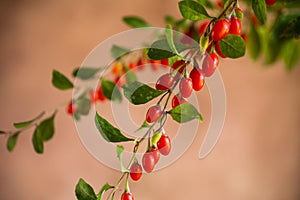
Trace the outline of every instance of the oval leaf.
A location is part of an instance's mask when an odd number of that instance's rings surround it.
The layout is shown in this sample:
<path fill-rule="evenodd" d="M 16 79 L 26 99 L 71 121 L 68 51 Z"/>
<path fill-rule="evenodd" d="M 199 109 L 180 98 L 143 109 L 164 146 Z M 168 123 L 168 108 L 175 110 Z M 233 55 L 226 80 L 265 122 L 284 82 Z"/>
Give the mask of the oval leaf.
<path fill-rule="evenodd" d="M 102 79 L 101 84 L 102 91 L 105 97 L 113 101 L 120 102 L 122 101 L 122 97 L 120 92 L 118 88 L 115 83 L 112 82 L 107 80 Z"/>
<path fill-rule="evenodd" d="M 28 126 L 30 125 L 35 121 L 42 117 L 45 113 L 46 112 L 43 112 L 36 117 L 34 119 L 23 122 L 14 123 L 14 125 L 13 123 L 14 127 L 20 129 L 18 128 L 23 128 Z"/>
<path fill-rule="evenodd" d="M 177 54 L 177 55 L 180 53 L 178 53 L 174 43 L 173 36 L 173 30 L 171 25 L 169 23 L 166 27 L 166 31 L 165 29 L 166 34 L 166 38 L 169 46 L 172 51 L 173 52 Z"/>
<path fill-rule="evenodd" d="M 77 110 L 78 108 L 77 113 L 80 115 L 78 116 L 83 115 L 88 115 L 91 107 L 91 103 L 90 99 L 88 99 L 85 97 L 80 97 L 77 101 Z"/>
<path fill-rule="evenodd" d="M 75 77 L 83 80 L 87 80 L 93 78 L 97 73 L 98 71 L 99 73 L 100 68 L 95 68 L 83 67 L 79 67 L 81 68 L 76 68 L 72 73 L 73 77 Z"/>
<path fill-rule="evenodd" d="M 101 190 L 99 192 L 97 196 L 97 200 L 101 200 L 104 193 L 108 190 L 114 188 L 114 186 L 112 186 L 107 183 L 101 188 Z"/>
<path fill-rule="evenodd" d="M 180 123 L 184 123 L 190 121 L 194 119 L 199 119 L 200 123 L 201 121 L 202 123 L 203 119 L 201 115 L 193 105 L 188 103 L 184 103 L 176 107 L 169 111 L 169 114 L 172 116 L 173 120 L 174 120 Z"/>
<path fill-rule="evenodd" d="M 241 57 L 245 55 L 245 48 L 246 48 L 244 40 L 239 36 L 231 34 L 229 34 L 223 39 L 219 41 L 221 52 L 226 56 L 230 58 L 237 58 Z"/>
<path fill-rule="evenodd" d="M 81 178 L 77 184 L 76 186 L 75 193 L 78 200 L 97 200 L 97 198 L 93 188 Z"/>
<path fill-rule="evenodd" d="M 34 132 L 32 139 L 32 143 L 35 151 L 36 151 L 36 153 L 42 154 L 44 149 L 43 144 L 43 138 L 40 131 L 39 131 L 38 127 L 37 127 Z"/>
<path fill-rule="evenodd" d="M 144 104 L 159 96 L 165 92 L 166 91 L 162 91 L 156 90 L 144 84 L 137 81 L 132 83 L 124 85 L 123 88 L 124 92 L 124 96 L 132 103 L 136 105 Z"/>
<path fill-rule="evenodd" d="M 130 51 L 130 50 L 120 46 L 114 45 L 113 45 L 111 49 L 111 54 L 114 59 L 117 59 L 122 56 L 129 53 Z"/>
<path fill-rule="evenodd" d="M 11 152 L 15 148 L 19 134 L 21 133 L 19 132 L 17 132 L 13 134 L 9 136 L 9 137 L 7 141 L 7 150 Z"/>
<path fill-rule="evenodd" d="M 200 20 L 208 18 L 211 18 L 208 14 L 204 7 L 200 4 L 194 1 L 187 0 L 189 1 L 183 1 L 179 2 L 179 8 L 182 15 L 185 19 L 194 20 Z"/>
<path fill-rule="evenodd" d="M 135 16 L 126 16 L 128 17 L 123 17 L 123 21 L 128 25 L 133 28 L 136 28 L 149 27 L 149 24 L 145 21 L 139 17 Z"/>
<path fill-rule="evenodd" d="M 256 28 L 251 23 L 250 28 L 250 30 L 247 36 L 248 43 L 247 44 L 249 45 L 247 45 L 250 57 L 255 60 L 258 58 L 261 52 L 262 47 L 261 46 L 261 42 L 259 34 Z"/>
<path fill-rule="evenodd" d="M 129 138 L 128 138 L 122 134 L 120 130 L 111 125 L 108 121 L 103 118 L 97 113 L 96 112 L 95 119 L 95 123 L 98 130 L 104 139 L 109 142 L 122 142 L 133 141 L 133 139 Z"/>
<path fill-rule="evenodd" d="M 53 136 L 55 132 L 54 125 L 54 119 L 56 114 L 55 112 L 52 116 L 44 120 L 39 124 L 37 128 L 41 135 L 40 136 L 42 137 L 43 141 L 47 141 L 51 139 Z"/>
<path fill-rule="evenodd" d="M 284 63 L 285 63 L 286 69 L 290 71 L 296 67 L 298 62 L 299 62 L 300 56 L 300 48 L 299 41 L 295 40 L 289 40 L 283 47 L 282 51 L 282 55 Z"/>
<path fill-rule="evenodd" d="M 266 21 L 267 16 L 266 15 L 266 5 L 265 0 L 252 0 L 252 8 L 255 14 L 255 15 L 261 24 L 264 24 Z"/>
<path fill-rule="evenodd" d="M 54 69 L 52 73 L 52 84 L 57 88 L 61 90 L 63 90 L 72 89 L 73 87 L 73 83 L 61 73 Z"/>

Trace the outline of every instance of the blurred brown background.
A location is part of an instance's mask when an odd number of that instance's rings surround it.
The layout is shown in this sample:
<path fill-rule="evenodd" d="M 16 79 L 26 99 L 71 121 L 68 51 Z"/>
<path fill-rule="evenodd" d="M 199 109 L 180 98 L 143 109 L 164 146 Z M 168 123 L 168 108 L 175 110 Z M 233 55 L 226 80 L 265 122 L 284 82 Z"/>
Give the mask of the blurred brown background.
<path fill-rule="evenodd" d="M 300 200 L 300 89 L 300 66 L 289 74 L 280 62 L 268 69 L 261 66 L 262 61 L 254 63 L 246 57 L 238 60 L 222 60 L 220 66 L 228 98 L 226 123 L 221 138 L 213 152 L 203 160 L 198 160 L 198 151 L 209 123 L 210 105 L 206 88 L 199 97 L 203 114 L 207 120 L 199 130 L 199 134 L 190 149 L 175 163 L 166 169 L 146 176 L 138 183 L 133 183 L 131 188 L 136 200 L 169 199 L 252 200 Z M 61 92 L 51 86 L 51 72 L 53 68 L 69 75 L 73 68 L 79 66 L 87 54 L 99 43 L 111 35 L 129 29 L 121 21 L 122 16 L 130 14 L 140 15 L 156 26 L 164 26 L 163 17 L 167 13 L 180 17 L 176 0 L 156 0 L 148 1 L 126 0 L 121 1 L 97 0 L 81 1 L 77 0 L 45 1 L 14 1 L 2 0 L 0 4 L 0 22 L 1 26 L 0 39 L 0 91 L 1 95 L 0 114 L 0 128 L 6 130 L 12 128 L 12 122 L 20 121 L 31 118 L 44 109 L 50 109 L 69 99 L 72 92 Z M 56 118 L 56 135 L 50 142 L 46 143 L 44 155 L 36 155 L 31 144 L 31 131 L 22 134 L 13 153 L 8 153 L 6 149 L 6 138 L 0 137 L 0 199 L 5 200 L 21 199 L 26 200 L 41 199 L 46 200 L 54 199 L 58 200 L 75 199 L 74 188 L 79 178 L 83 177 L 97 190 L 106 182 L 114 183 L 120 174 L 98 163 L 85 149 L 80 141 L 71 118 L 61 111 Z"/>

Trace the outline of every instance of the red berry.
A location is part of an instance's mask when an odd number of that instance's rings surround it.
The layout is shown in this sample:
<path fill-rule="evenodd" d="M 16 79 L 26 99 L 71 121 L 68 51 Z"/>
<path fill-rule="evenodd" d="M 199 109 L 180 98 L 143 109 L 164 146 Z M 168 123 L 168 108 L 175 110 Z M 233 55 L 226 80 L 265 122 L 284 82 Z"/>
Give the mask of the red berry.
<path fill-rule="evenodd" d="M 219 56 L 221 56 L 223 58 L 227 58 L 227 56 L 226 56 L 223 54 L 222 54 L 219 43 L 217 42 L 216 41 L 214 48 L 215 46 L 215 49 Z"/>
<path fill-rule="evenodd" d="M 174 82 L 174 78 L 171 74 L 167 73 L 167 74 L 162 75 L 158 80 L 156 84 L 156 89 L 159 90 L 167 90 L 171 88 L 173 86 Z"/>
<path fill-rule="evenodd" d="M 191 71 L 190 76 L 191 80 L 192 78 L 193 88 L 195 91 L 199 91 L 204 85 L 204 73 L 199 69 L 198 68 L 195 68 Z"/>
<path fill-rule="evenodd" d="M 137 63 L 137 66 L 136 66 L 138 70 L 140 70 L 144 69 L 145 65 L 146 64 L 148 63 L 144 60 L 143 59 L 139 59 Z"/>
<path fill-rule="evenodd" d="M 213 74 L 219 63 L 219 59 L 217 55 L 218 54 L 212 53 L 214 54 L 211 54 L 205 58 L 203 62 L 202 69 L 203 72 L 206 77 L 210 77 Z"/>
<path fill-rule="evenodd" d="M 121 200 L 134 200 L 134 199 L 133 195 L 129 192 L 124 192 L 121 197 Z"/>
<path fill-rule="evenodd" d="M 172 99 L 172 108 L 174 108 L 181 104 L 186 103 L 186 100 L 179 95 L 175 95 Z"/>
<path fill-rule="evenodd" d="M 199 34 L 202 35 L 204 34 L 207 27 L 209 23 L 209 21 L 206 21 L 200 26 L 199 30 Z"/>
<path fill-rule="evenodd" d="M 77 109 L 76 105 L 75 104 L 75 103 L 70 102 L 67 107 L 67 113 L 71 115 L 74 115 L 76 113 Z"/>
<path fill-rule="evenodd" d="M 142 160 L 142 164 L 145 171 L 148 173 L 152 172 L 155 166 L 155 159 L 154 155 L 150 152 L 146 152 L 143 156 Z"/>
<path fill-rule="evenodd" d="M 90 99 L 93 104 L 95 104 L 97 102 L 98 98 L 98 92 L 96 91 L 91 90 L 89 94 L 90 94 Z"/>
<path fill-rule="evenodd" d="M 165 67 L 169 66 L 169 64 L 168 59 L 163 59 L 162 61 L 161 59 L 161 64 Z"/>
<path fill-rule="evenodd" d="M 231 34 L 240 35 L 241 33 L 242 26 L 241 21 L 237 18 L 233 17 L 232 19 L 231 17 L 231 23 L 229 33 Z"/>
<path fill-rule="evenodd" d="M 268 6 L 272 6 L 275 2 L 276 4 L 276 0 L 265 0 L 265 1 Z"/>
<path fill-rule="evenodd" d="M 126 84 L 126 76 L 117 76 L 114 81 L 115 83 L 115 85 L 116 83 L 118 87 L 121 87 Z"/>
<path fill-rule="evenodd" d="M 146 120 L 149 124 L 150 123 L 157 121 L 159 119 L 163 112 L 160 106 L 159 105 L 155 105 L 155 106 L 150 107 L 147 112 L 146 115 Z"/>
<path fill-rule="evenodd" d="M 137 64 L 131 63 L 129 63 L 128 68 L 132 70 L 135 69 L 136 65 Z"/>
<path fill-rule="evenodd" d="M 190 97 L 190 96 L 192 92 L 193 86 L 192 79 L 190 78 L 182 78 L 179 85 L 180 92 L 183 97 L 186 98 Z"/>
<path fill-rule="evenodd" d="M 98 95 L 96 96 L 98 96 L 98 100 L 103 101 L 107 100 L 106 99 L 106 98 L 103 93 L 101 87 L 99 87 L 97 91 Z"/>
<path fill-rule="evenodd" d="M 169 154 L 171 149 L 171 141 L 169 137 L 170 136 L 168 136 L 165 134 L 163 134 L 160 139 L 157 143 L 157 146 L 160 153 L 165 156 Z"/>
<path fill-rule="evenodd" d="M 212 29 L 211 36 L 213 40 L 217 41 L 222 39 L 229 33 L 230 27 L 230 22 L 226 19 L 219 19 L 221 20 L 217 20 L 214 25 Z"/>
<path fill-rule="evenodd" d="M 178 69 L 178 72 L 182 73 L 184 70 L 186 66 L 186 64 L 184 60 L 179 60 L 175 62 L 172 66 L 172 67 L 174 70 Z"/>
<path fill-rule="evenodd" d="M 155 146 L 153 146 L 150 151 L 149 154 L 150 152 L 153 156 L 155 161 L 155 164 L 157 164 L 160 158 L 160 154 L 158 148 Z"/>
<path fill-rule="evenodd" d="M 141 178 L 142 174 L 142 166 L 138 163 L 136 162 L 132 164 L 130 168 L 130 176 L 132 180 L 137 181 Z"/>

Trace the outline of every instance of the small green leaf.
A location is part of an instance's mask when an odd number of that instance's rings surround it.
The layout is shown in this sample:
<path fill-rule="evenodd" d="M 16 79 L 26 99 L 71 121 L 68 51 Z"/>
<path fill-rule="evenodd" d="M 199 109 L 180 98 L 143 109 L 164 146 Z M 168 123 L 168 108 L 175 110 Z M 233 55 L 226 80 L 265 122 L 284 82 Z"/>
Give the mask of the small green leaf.
<path fill-rule="evenodd" d="M 126 78 L 126 83 L 128 84 L 136 81 L 137 79 L 137 77 L 135 73 L 133 73 L 133 71 L 127 68 L 126 71 L 126 76 L 125 74 Z"/>
<path fill-rule="evenodd" d="M 81 178 L 77 184 L 76 187 L 75 192 L 77 199 L 78 200 L 97 200 L 97 197 L 95 193 L 93 188 Z"/>
<path fill-rule="evenodd" d="M 111 54 L 114 59 L 117 59 L 124 55 L 128 54 L 130 51 L 129 49 L 119 46 L 115 45 L 113 45 L 111 49 Z"/>
<path fill-rule="evenodd" d="M 176 20 L 173 16 L 167 15 L 164 17 L 165 22 L 168 24 L 175 24 L 176 22 Z"/>
<path fill-rule="evenodd" d="M 12 152 L 16 145 L 18 137 L 20 133 L 21 132 L 17 132 L 13 134 L 9 136 L 9 137 L 7 141 L 7 147 L 8 151 Z"/>
<path fill-rule="evenodd" d="M 166 38 L 169 46 L 172 51 L 173 53 L 174 51 L 177 55 L 179 54 L 175 46 L 173 38 L 173 30 L 171 25 L 169 23 L 166 27 L 166 31 L 165 29 L 166 34 Z"/>
<path fill-rule="evenodd" d="M 103 186 L 99 192 L 97 196 L 97 200 L 101 200 L 104 193 L 108 190 L 114 188 L 114 186 L 112 186 L 107 183 L 104 185 Z"/>
<path fill-rule="evenodd" d="M 150 124 L 145 120 L 143 123 L 135 132 L 137 132 L 143 129 L 144 128 L 146 128 L 150 127 Z"/>
<path fill-rule="evenodd" d="M 123 17 L 123 21 L 128 25 L 133 28 L 138 28 L 149 27 L 149 25 L 146 21 L 139 17 L 135 16 L 126 16 L 128 17 Z"/>
<path fill-rule="evenodd" d="M 77 102 L 77 113 L 81 115 L 88 115 L 91 108 L 91 103 L 90 99 L 89 99 L 85 97 L 82 97 L 78 99 Z"/>
<path fill-rule="evenodd" d="M 115 83 L 112 82 L 104 79 L 102 79 L 101 84 L 102 91 L 105 97 L 113 101 L 120 102 L 122 101 L 122 96 L 118 88 Z"/>
<path fill-rule="evenodd" d="M 52 84 L 57 88 L 61 90 L 63 90 L 72 89 L 73 87 L 73 83 L 61 73 L 54 69 L 52 73 Z"/>
<path fill-rule="evenodd" d="M 228 34 L 225 38 L 219 41 L 221 52 L 226 56 L 230 58 L 237 58 L 241 57 L 245 55 L 245 50 L 246 48 L 244 40 L 239 36 L 231 34 Z"/>
<path fill-rule="evenodd" d="M 299 39 L 300 37 L 300 17 L 299 15 L 294 18 L 289 20 L 289 22 L 285 23 L 283 28 L 281 29 L 279 34 L 280 38 L 294 38 Z"/>
<path fill-rule="evenodd" d="M 266 21 L 267 16 L 266 13 L 266 5 L 265 0 L 252 0 L 252 8 L 254 12 L 255 15 L 261 24 L 264 24 Z"/>
<path fill-rule="evenodd" d="M 136 81 L 136 82 L 131 83 L 123 86 L 124 92 L 124 96 L 132 103 L 136 105 L 144 104 L 159 96 L 165 92 L 165 91 L 156 90 L 140 82 Z"/>
<path fill-rule="evenodd" d="M 299 41 L 295 40 L 288 40 L 284 46 L 283 47 L 281 51 L 282 52 L 283 60 L 287 69 L 290 71 L 296 67 L 298 62 L 299 62 L 300 54 L 300 48 Z"/>
<path fill-rule="evenodd" d="M 208 18 L 211 18 L 208 14 L 204 7 L 200 4 L 194 1 L 186 0 L 187 1 L 183 1 L 179 2 L 179 8 L 182 15 L 185 19 L 194 20 L 200 20 Z"/>
<path fill-rule="evenodd" d="M 42 154 L 44 150 L 43 142 L 43 138 L 39 128 L 37 126 L 33 134 L 32 138 L 32 142 L 34 149 L 36 152 L 37 153 Z"/>
<path fill-rule="evenodd" d="M 55 132 L 54 123 L 54 121 L 56 113 L 55 112 L 52 116 L 42 121 L 38 126 L 39 127 L 37 127 L 40 133 L 43 140 L 43 141 L 47 141 L 51 139 L 53 136 Z"/>
<path fill-rule="evenodd" d="M 172 57 L 176 55 L 176 52 L 173 52 L 170 47 L 167 40 L 166 39 L 162 39 L 154 42 L 151 46 L 147 54 L 150 59 L 157 60 L 162 60 L 167 58 Z M 195 48 L 197 46 L 186 46 L 182 44 L 175 39 L 174 42 L 175 47 L 179 53 L 187 49 Z"/>
<path fill-rule="evenodd" d="M 261 41 L 259 34 L 256 28 L 251 23 L 250 28 L 250 30 L 247 36 L 248 43 L 247 48 L 248 46 L 248 51 L 251 58 L 255 60 L 259 57 L 262 48 Z"/>
<path fill-rule="evenodd" d="M 124 167 L 123 163 L 122 158 L 122 152 L 124 151 L 124 147 L 120 145 L 118 145 L 116 146 L 117 156 L 120 162 L 121 171 L 124 172 L 129 171 Z"/>
<path fill-rule="evenodd" d="M 169 114 L 172 116 L 173 120 L 174 120 L 180 123 L 184 123 L 190 121 L 194 119 L 198 119 L 201 123 L 203 120 L 203 119 L 201 115 L 193 105 L 188 103 L 184 103 L 176 107 L 169 111 Z"/>
<path fill-rule="evenodd" d="M 100 68 L 95 68 L 83 67 L 79 67 L 81 68 L 76 68 L 72 73 L 73 77 L 75 77 L 83 80 L 87 80 L 93 78 L 97 73 L 98 71 L 99 73 Z"/>
<path fill-rule="evenodd" d="M 37 120 L 42 117 L 45 113 L 43 112 L 36 117 L 34 119 L 23 122 L 14 123 L 14 125 L 13 123 L 14 127 L 19 129 L 20 128 L 24 128 L 30 125 Z"/>
<path fill-rule="evenodd" d="M 98 130 L 104 139 L 109 142 L 122 142 L 133 141 L 133 139 L 127 137 L 122 134 L 120 130 L 111 125 L 108 121 L 103 118 L 97 113 L 96 112 L 95 119 L 95 123 Z"/>
<path fill-rule="evenodd" d="M 206 0 L 197 0 L 200 4 L 207 8 L 212 9 L 214 8 L 214 6 L 210 1 Z"/>

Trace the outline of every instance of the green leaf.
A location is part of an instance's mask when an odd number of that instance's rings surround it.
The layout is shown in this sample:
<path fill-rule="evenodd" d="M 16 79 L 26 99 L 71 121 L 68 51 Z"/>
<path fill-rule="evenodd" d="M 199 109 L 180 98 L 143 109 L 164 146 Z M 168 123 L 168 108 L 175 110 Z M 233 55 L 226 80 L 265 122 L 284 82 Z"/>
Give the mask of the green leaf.
<path fill-rule="evenodd" d="M 120 145 L 117 145 L 116 149 L 117 153 L 117 156 L 120 162 L 121 171 L 123 172 L 127 172 L 128 170 L 124 167 L 122 159 L 122 152 L 124 151 L 124 147 Z"/>
<path fill-rule="evenodd" d="M 166 31 L 165 29 L 166 34 L 166 38 L 169 46 L 172 51 L 173 53 L 174 51 L 177 55 L 179 54 L 175 46 L 173 38 L 173 30 L 171 25 L 169 23 L 166 27 Z"/>
<path fill-rule="evenodd" d="M 85 97 L 82 97 L 78 99 L 77 102 L 77 113 L 81 115 L 88 115 L 91 108 L 91 103 L 90 99 L 89 99 Z"/>
<path fill-rule="evenodd" d="M 112 82 L 104 79 L 102 79 L 101 84 L 102 91 L 105 97 L 113 101 L 120 102 L 122 101 L 122 96 L 118 88 L 115 83 Z"/>
<path fill-rule="evenodd" d="M 126 16 L 128 17 L 123 17 L 123 21 L 128 25 L 133 28 L 138 28 L 149 27 L 149 25 L 146 21 L 139 17 L 135 16 Z"/>
<path fill-rule="evenodd" d="M 21 132 L 17 132 L 13 134 L 9 136 L 9 137 L 7 141 L 7 147 L 8 151 L 12 152 L 16 145 L 18 137 L 20 133 Z"/>
<path fill-rule="evenodd" d="M 123 86 L 124 92 L 124 96 L 132 103 L 136 105 L 144 104 L 159 96 L 165 92 L 165 91 L 156 90 L 140 82 L 136 81 L 136 82 L 131 83 Z"/>
<path fill-rule="evenodd" d="M 166 39 L 162 39 L 154 42 L 149 49 L 148 54 L 147 54 L 150 59 L 156 60 L 160 60 L 175 56 L 177 52 L 173 52 L 170 47 L 167 40 Z M 180 43 L 175 39 L 174 42 L 175 47 L 179 53 L 187 49 L 195 48 L 197 46 L 186 46 Z"/>
<path fill-rule="evenodd" d="M 72 89 L 73 87 L 73 83 L 61 73 L 54 69 L 52 73 L 52 84 L 57 88 L 61 90 L 63 90 Z"/>
<path fill-rule="evenodd" d="M 122 134 L 120 130 L 111 125 L 108 121 L 103 118 L 97 113 L 96 112 L 95 119 L 95 123 L 98 130 L 104 139 L 109 142 L 122 142 L 133 141 L 133 139 L 127 137 Z"/>
<path fill-rule="evenodd" d="M 52 116 L 44 120 L 39 124 L 37 128 L 39 131 L 43 140 L 43 141 L 47 141 L 51 139 L 53 136 L 55 132 L 54 123 L 54 118 L 55 120 L 56 111 Z"/>
<path fill-rule="evenodd" d="M 37 127 L 34 132 L 32 138 L 32 142 L 34 149 L 36 152 L 37 153 L 42 154 L 44 150 L 43 142 L 43 138 L 39 128 Z"/>
<path fill-rule="evenodd" d="M 296 16 L 292 19 L 291 19 L 286 23 L 285 23 L 283 28 L 281 29 L 279 34 L 280 38 L 294 38 L 299 39 L 300 37 L 300 15 Z"/>
<path fill-rule="evenodd" d="M 147 128 L 151 126 L 146 120 L 143 122 L 143 124 L 134 132 L 137 132 L 143 129 L 143 128 Z"/>
<path fill-rule="evenodd" d="M 230 58 L 237 58 L 241 57 L 245 55 L 245 50 L 246 48 L 244 40 L 239 36 L 231 34 L 228 34 L 225 38 L 219 41 L 221 52 L 226 56 Z"/>
<path fill-rule="evenodd" d="M 185 19 L 194 20 L 200 20 L 208 18 L 211 18 L 208 14 L 204 7 L 200 4 L 194 1 L 187 0 L 189 1 L 183 1 L 179 2 L 179 8 L 182 15 Z"/>
<path fill-rule="evenodd" d="M 169 114 L 172 116 L 173 120 L 174 120 L 180 123 L 184 123 L 190 121 L 194 119 L 198 119 L 201 123 L 203 120 L 203 119 L 201 115 L 193 105 L 188 103 L 184 103 L 176 107 L 169 111 Z"/>
<path fill-rule="evenodd" d="M 250 30 L 247 36 L 248 43 L 247 44 L 249 54 L 252 59 L 256 60 L 259 56 L 261 52 L 262 47 L 261 42 L 261 40 L 258 32 L 256 28 L 251 23 L 250 28 Z"/>
<path fill-rule="evenodd" d="M 197 0 L 200 4 L 207 8 L 212 9 L 214 8 L 214 5 L 208 0 Z"/>
<path fill-rule="evenodd" d="M 93 188 L 81 178 L 80 179 L 76 186 L 75 193 L 78 200 L 97 200 L 97 198 Z"/>
<path fill-rule="evenodd" d="M 125 74 L 126 78 L 126 82 L 127 84 L 130 83 L 135 82 L 137 79 L 137 77 L 135 73 L 133 73 L 133 71 L 128 69 L 127 67 L 126 72 L 126 76 Z"/>
<path fill-rule="evenodd" d="M 111 49 L 111 54 L 114 59 L 117 59 L 124 55 L 128 54 L 130 51 L 129 49 L 119 46 L 115 45 L 113 45 Z"/>
<path fill-rule="evenodd" d="M 266 21 L 267 16 L 266 13 L 266 5 L 265 0 L 252 0 L 252 8 L 254 12 L 255 15 L 261 24 L 264 24 Z"/>
<path fill-rule="evenodd" d="M 95 68 L 83 67 L 79 67 L 81 68 L 76 68 L 72 73 L 73 77 L 75 77 L 83 80 L 87 80 L 93 78 L 98 71 L 99 73 L 100 68 Z"/>
<path fill-rule="evenodd" d="M 282 52 L 283 60 L 287 69 L 290 71 L 296 67 L 298 62 L 299 62 L 300 54 L 300 48 L 299 41 L 295 40 L 290 40 L 286 42 L 286 43 L 283 47 L 281 51 Z"/>
<path fill-rule="evenodd" d="M 175 24 L 176 22 L 176 20 L 173 16 L 167 15 L 164 17 L 165 22 L 168 24 Z"/>
<path fill-rule="evenodd" d="M 17 129 L 21 128 L 24 128 L 30 125 L 34 122 L 40 118 L 44 115 L 44 112 L 43 112 L 36 117 L 34 119 L 22 122 L 15 123 L 13 124 L 15 128 L 19 128 Z"/>
<path fill-rule="evenodd" d="M 101 188 L 101 190 L 99 192 L 97 196 L 97 200 L 101 200 L 104 193 L 108 190 L 114 188 L 114 186 L 112 186 L 107 183 Z"/>

